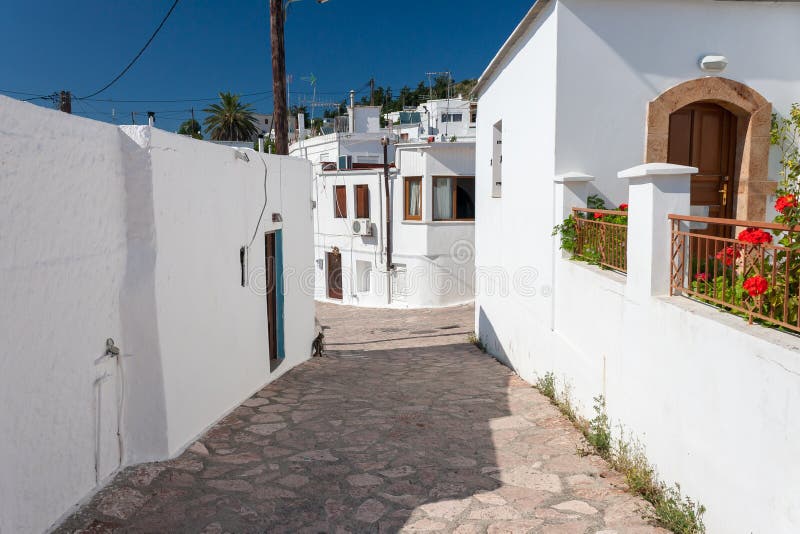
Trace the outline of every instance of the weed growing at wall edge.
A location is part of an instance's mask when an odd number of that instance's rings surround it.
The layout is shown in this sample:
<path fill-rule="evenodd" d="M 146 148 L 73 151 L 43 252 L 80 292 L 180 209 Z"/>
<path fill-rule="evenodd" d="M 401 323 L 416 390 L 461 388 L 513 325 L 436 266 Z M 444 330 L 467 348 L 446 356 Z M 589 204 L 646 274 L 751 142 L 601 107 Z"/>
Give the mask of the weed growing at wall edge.
<path fill-rule="evenodd" d="M 475 332 L 471 332 L 468 336 L 468 342 L 476 346 L 480 350 L 485 353 L 487 353 L 487 349 Z"/>
<path fill-rule="evenodd" d="M 636 440 L 626 439 L 622 432 L 618 440 L 613 440 L 604 397 L 600 395 L 594 399 L 595 417 L 591 420 L 580 417 L 572 404 L 568 384 L 563 387 L 561 394 L 557 392 L 555 376 L 551 371 L 538 379 L 534 387 L 551 401 L 583 434 L 586 440 L 596 453 L 608 461 L 612 467 L 624 475 L 630 491 L 639 495 L 654 506 L 647 519 L 678 534 L 702 534 L 706 532 L 702 517 L 706 510 L 704 506 L 681 494 L 680 485 L 670 487 L 658 479 L 657 473 L 646 457 L 643 446 Z"/>

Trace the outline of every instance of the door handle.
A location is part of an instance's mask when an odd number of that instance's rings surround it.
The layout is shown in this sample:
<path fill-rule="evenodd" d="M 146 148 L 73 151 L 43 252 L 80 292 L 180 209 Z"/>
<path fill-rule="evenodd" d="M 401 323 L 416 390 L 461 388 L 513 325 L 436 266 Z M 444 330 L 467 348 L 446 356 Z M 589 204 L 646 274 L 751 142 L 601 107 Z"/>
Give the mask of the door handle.
<path fill-rule="evenodd" d="M 722 188 L 717 192 L 722 193 L 722 200 L 721 205 L 723 206 L 727 206 L 728 187 L 728 183 L 723 183 Z"/>

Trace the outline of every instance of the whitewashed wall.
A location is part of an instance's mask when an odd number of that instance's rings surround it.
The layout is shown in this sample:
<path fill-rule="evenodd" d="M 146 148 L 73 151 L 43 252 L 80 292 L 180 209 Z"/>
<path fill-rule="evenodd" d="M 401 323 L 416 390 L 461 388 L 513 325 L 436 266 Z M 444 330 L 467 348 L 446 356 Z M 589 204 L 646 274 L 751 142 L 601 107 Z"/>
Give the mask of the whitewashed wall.
<path fill-rule="evenodd" d="M 265 297 L 239 285 L 239 249 L 253 234 L 263 196 L 263 167 L 252 151 L 249 164 L 234 158 L 233 150 L 143 127 L 122 129 L 0 97 L 0 198 L 0 268 L 2 272 L 0 307 L 0 433 L 14 437 L 0 442 L 0 532 L 43 532 L 122 465 L 170 457 L 261 385 L 308 357 L 314 332 L 311 288 L 299 289 L 299 278 L 289 279 L 286 301 L 286 359 L 273 374 L 269 374 Z M 311 264 L 310 163 L 270 156 L 269 205 L 251 254 L 251 270 L 264 265 L 263 232 L 275 228 L 270 212 L 282 212 L 286 267 L 309 272 Z M 104 357 L 106 337 L 113 337 L 122 352 L 121 363 Z M 119 423 L 123 440 L 121 462 L 116 434 Z M 116 414 L 125 384 L 121 420 Z"/>
<path fill-rule="evenodd" d="M 503 340 L 493 349 L 497 355 L 512 346 L 520 352 L 513 365 L 528 381 L 534 378 L 532 373 L 524 371 L 525 363 L 533 357 L 528 347 L 534 347 L 538 329 L 549 325 L 551 301 L 543 294 L 550 286 L 552 267 L 552 241 L 549 230 L 553 225 L 553 185 L 555 149 L 554 135 L 556 90 L 556 20 L 554 4 L 550 4 L 535 23 L 516 44 L 497 75 L 480 95 L 478 106 L 476 153 L 476 223 L 475 234 L 477 283 L 476 290 L 476 326 L 482 335 Z M 501 198 L 492 198 L 493 126 L 502 120 L 503 137 L 502 192 Z M 524 294 L 510 290 L 514 275 L 523 277 L 528 291 Z"/>
<path fill-rule="evenodd" d="M 800 6 L 790 2 L 721 2 L 713 0 L 634 1 L 630 0 L 559 0 L 558 5 L 558 83 L 555 174 L 579 170 L 597 177 L 593 186 L 615 205 L 627 199 L 625 188 L 615 179 L 617 171 L 642 163 L 644 158 L 647 104 L 668 89 L 685 81 L 707 76 L 698 66 L 699 58 L 709 54 L 723 54 L 730 63 L 722 76 L 738 81 L 756 90 L 772 103 L 776 112 L 787 114 L 791 103 L 800 101 L 800 75 L 786 63 L 800 56 L 800 39 L 796 36 L 800 21 Z M 524 83 L 537 83 L 531 73 Z"/>

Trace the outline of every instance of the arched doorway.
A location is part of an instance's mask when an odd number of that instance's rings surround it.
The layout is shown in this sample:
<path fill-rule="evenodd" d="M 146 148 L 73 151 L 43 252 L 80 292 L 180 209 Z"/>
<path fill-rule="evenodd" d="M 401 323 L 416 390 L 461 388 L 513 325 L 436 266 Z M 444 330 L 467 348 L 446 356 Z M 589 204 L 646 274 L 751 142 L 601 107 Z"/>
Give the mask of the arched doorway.
<path fill-rule="evenodd" d="M 769 180 L 768 168 L 772 106 L 766 99 L 753 89 L 739 82 L 719 77 L 709 77 L 688 81 L 671 88 L 649 103 L 648 110 L 645 162 L 669 162 L 671 144 L 681 144 L 670 139 L 670 127 L 677 128 L 680 122 L 684 128 L 693 127 L 695 117 L 701 122 L 714 121 L 721 116 L 721 110 L 727 112 L 730 120 L 730 144 L 725 146 L 733 153 L 728 165 L 727 202 L 730 210 L 725 217 L 752 220 L 765 220 L 767 196 L 773 194 L 777 183 Z M 720 205 L 724 187 L 718 187 Z M 687 111 L 692 111 L 696 115 L 686 118 Z M 703 185 L 710 192 L 710 182 Z M 698 157 L 706 157 L 704 149 Z M 704 106 L 706 111 L 697 112 Z M 679 161 L 676 155 L 674 161 Z"/>

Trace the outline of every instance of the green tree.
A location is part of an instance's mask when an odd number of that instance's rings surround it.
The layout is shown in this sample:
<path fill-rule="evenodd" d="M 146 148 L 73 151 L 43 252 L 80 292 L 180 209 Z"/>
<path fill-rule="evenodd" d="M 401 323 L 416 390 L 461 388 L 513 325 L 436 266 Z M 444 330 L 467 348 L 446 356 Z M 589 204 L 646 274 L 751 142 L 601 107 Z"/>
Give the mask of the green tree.
<path fill-rule="evenodd" d="M 220 92 L 220 104 L 213 104 L 204 110 L 208 115 L 204 121 L 206 132 L 211 140 L 230 141 L 238 141 L 251 140 L 257 135 L 258 131 L 254 123 L 255 119 L 251 105 L 240 102 L 238 94 L 232 94 L 228 92 Z"/>
<path fill-rule="evenodd" d="M 177 131 L 178 134 L 185 135 L 189 135 L 196 139 L 203 139 L 203 136 L 201 132 L 201 126 L 199 122 L 194 119 L 188 119 L 182 123 Z"/>

